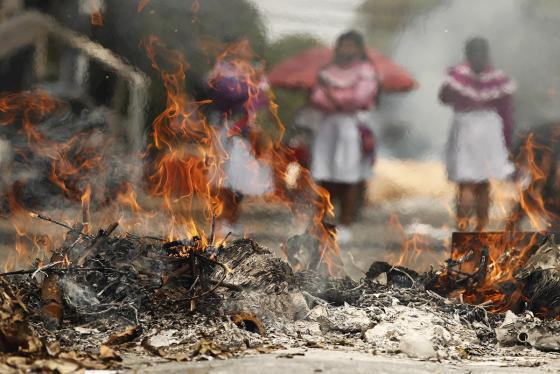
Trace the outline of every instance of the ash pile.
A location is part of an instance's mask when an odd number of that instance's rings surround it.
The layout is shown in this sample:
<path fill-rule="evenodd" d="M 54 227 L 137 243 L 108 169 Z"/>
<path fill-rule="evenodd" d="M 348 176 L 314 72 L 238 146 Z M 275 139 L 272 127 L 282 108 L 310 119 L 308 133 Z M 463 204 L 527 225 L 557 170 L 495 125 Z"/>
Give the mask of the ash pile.
<path fill-rule="evenodd" d="M 294 270 L 290 264 L 250 239 L 240 239 L 227 244 L 193 238 L 171 241 L 119 232 L 117 223 L 90 235 L 78 224 L 68 231 L 63 245 L 53 254 L 50 262 L 29 270 L 6 273 L 0 277 L 2 292 L 0 331 L 1 366 L 6 372 L 22 370 L 63 372 L 70 369 L 124 367 L 128 356 L 154 356 L 168 360 L 184 361 L 232 357 L 269 352 L 283 348 L 356 350 L 376 354 L 396 354 L 424 360 L 473 360 L 504 359 L 538 365 L 560 352 L 560 322 L 554 319 L 558 314 L 558 246 L 553 235 L 530 237 L 531 249 L 524 252 L 523 259 L 512 278 L 499 282 L 494 279 L 492 289 L 486 288 L 497 262 L 489 260 L 487 247 L 462 254 L 456 249 L 444 268 L 423 273 L 382 262 L 374 262 L 362 280 L 354 281 L 348 277 L 328 275 L 324 270 Z M 472 272 L 466 269 L 473 260 L 479 265 Z"/>

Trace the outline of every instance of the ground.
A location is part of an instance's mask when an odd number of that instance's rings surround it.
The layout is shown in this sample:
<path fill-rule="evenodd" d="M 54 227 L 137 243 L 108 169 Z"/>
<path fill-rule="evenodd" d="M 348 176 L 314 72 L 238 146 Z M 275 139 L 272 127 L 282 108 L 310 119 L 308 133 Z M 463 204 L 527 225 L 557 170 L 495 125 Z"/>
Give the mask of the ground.
<path fill-rule="evenodd" d="M 265 373 L 270 374 L 301 373 L 360 373 L 407 374 L 413 373 L 424 374 L 448 373 L 453 374 L 482 373 L 486 374 L 551 373 L 558 373 L 560 369 L 560 359 L 544 363 L 540 360 L 527 360 L 525 366 L 505 360 L 480 362 L 464 361 L 457 363 L 442 363 L 430 361 L 421 361 L 395 356 L 389 357 L 363 353 L 314 349 L 304 350 L 279 351 L 274 353 L 223 361 L 219 360 L 185 363 L 154 361 L 147 362 L 130 357 L 124 363 L 130 366 L 130 372 L 143 372 L 173 374 L 177 373 L 198 374 L 216 374 L 237 373 L 258 374 Z"/>
<path fill-rule="evenodd" d="M 354 238 L 353 243 L 340 247 L 346 273 L 356 280 L 362 278 L 372 262 L 376 260 L 398 261 L 406 238 L 415 232 L 429 234 L 430 242 L 417 245 L 419 252 L 402 259 L 401 263 L 423 271 L 431 265 L 436 266 L 447 257 L 447 246 L 453 227 L 452 209 L 453 187 L 446 180 L 442 164 L 435 162 L 403 162 L 384 160 L 377 165 L 376 174 L 368 189 L 368 201 L 362 210 L 360 218 L 353 228 Z M 392 373 L 516 373 L 560 372 L 560 359 L 555 356 L 545 356 L 536 351 L 532 357 L 525 352 L 522 358 L 503 358 L 495 362 L 460 361 L 456 362 L 419 361 L 410 359 L 402 355 L 390 356 L 377 355 L 372 353 L 307 349 L 294 351 L 283 351 L 222 361 L 218 360 L 186 363 L 168 362 L 161 359 L 132 356 L 125 356 L 125 364 L 132 372 L 177 373 L 283 373 L 287 371 L 317 373 L 371 372 Z M 280 244 L 292 235 L 303 232 L 305 223 L 295 221 L 289 211 L 278 205 L 264 204 L 259 200 L 247 199 L 243 204 L 242 222 L 247 236 L 280 254 Z M 493 210 L 493 226 L 498 227 L 503 217 L 502 198 Z M 512 189 L 500 188 L 497 197 Z"/>

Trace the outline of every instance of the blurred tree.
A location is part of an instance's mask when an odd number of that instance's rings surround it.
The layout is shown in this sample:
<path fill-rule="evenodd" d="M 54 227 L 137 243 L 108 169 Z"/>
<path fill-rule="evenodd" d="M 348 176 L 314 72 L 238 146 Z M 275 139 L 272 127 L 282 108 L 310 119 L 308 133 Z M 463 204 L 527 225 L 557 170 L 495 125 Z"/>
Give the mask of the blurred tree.
<path fill-rule="evenodd" d="M 181 51 L 190 65 L 186 80 L 189 90 L 196 99 L 206 98 L 205 76 L 212 67 L 216 56 L 227 43 L 246 36 L 257 53 L 263 53 L 266 42 L 265 31 L 259 12 L 249 0 L 206 0 L 202 1 L 192 0 L 151 0 L 142 11 L 138 12 L 138 1 L 106 0 L 106 38 L 103 43 L 127 58 L 145 71 L 153 76 L 152 93 L 151 118 L 159 112 L 164 102 L 165 96 L 160 80 L 151 68 L 144 49 L 139 45 L 148 35 L 157 35 L 168 47 Z"/>
<path fill-rule="evenodd" d="M 149 121 L 162 111 L 165 101 L 165 93 L 159 77 L 153 69 L 141 44 L 150 35 L 155 35 L 169 47 L 181 51 L 190 65 L 186 80 L 188 89 L 196 99 L 205 97 L 205 75 L 214 63 L 214 59 L 227 43 L 242 37 L 247 37 L 256 51 L 262 55 L 266 44 L 266 34 L 260 15 L 250 0 L 152 0 L 139 12 L 138 6 L 141 0 L 104 0 L 104 25 L 100 27 L 92 26 L 89 17 L 78 14 L 78 5 L 85 0 L 28 0 L 26 5 L 36 7 L 55 16 L 63 24 L 86 35 L 122 56 L 152 77 L 150 100 Z"/>
<path fill-rule="evenodd" d="M 424 14 L 445 3 L 448 0 L 364 0 L 357 10 L 357 26 L 364 31 L 369 44 L 383 52 L 387 53 L 394 39 L 398 33 L 402 31 L 406 24 L 415 18 Z"/>
<path fill-rule="evenodd" d="M 277 40 L 269 45 L 264 56 L 268 67 L 270 68 L 281 62 L 285 59 L 311 48 L 323 45 L 321 41 L 311 35 L 305 34 L 289 34 Z M 303 91 L 283 89 L 275 89 L 276 101 L 279 106 L 279 111 L 280 117 L 286 125 L 288 132 L 287 136 L 290 137 L 290 130 L 293 123 L 296 112 L 307 103 L 308 95 L 308 91 Z"/>

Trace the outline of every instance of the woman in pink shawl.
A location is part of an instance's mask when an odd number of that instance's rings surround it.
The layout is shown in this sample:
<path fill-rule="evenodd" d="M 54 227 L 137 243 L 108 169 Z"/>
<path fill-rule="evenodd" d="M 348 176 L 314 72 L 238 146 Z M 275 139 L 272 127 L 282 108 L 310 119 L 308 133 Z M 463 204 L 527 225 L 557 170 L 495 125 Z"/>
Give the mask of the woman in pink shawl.
<path fill-rule="evenodd" d="M 362 185 L 372 174 L 372 166 L 374 158 L 374 140 L 371 125 L 368 120 L 370 110 L 374 107 L 377 93 L 377 80 L 374 68 L 367 58 L 363 38 L 358 32 L 351 31 L 341 35 L 336 42 L 334 60 L 319 72 L 318 81 L 311 94 L 311 103 L 322 112 L 322 118 L 313 140 L 312 149 L 311 171 L 314 179 L 329 191 L 332 198 L 339 200 L 341 209 L 337 231 L 339 243 L 348 243 L 351 239 L 350 226 L 353 222 Z"/>
<path fill-rule="evenodd" d="M 514 90 L 514 84 L 503 72 L 492 67 L 490 63 L 488 41 L 483 38 L 477 37 L 469 40 L 465 47 L 466 62 L 448 69 L 446 80 L 441 89 L 439 95 L 441 102 L 452 107 L 454 111 L 454 118 L 448 142 L 446 158 L 448 176 L 451 181 L 458 183 L 456 206 L 458 229 L 464 231 L 469 229 L 471 216 L 476 215 L 476 230 L 481 231 L 488 225 L 490 198 L 490 180 L 504 180 L 514 171 L 509 159 L 508 149 L 511 145 L 513 125 L 512 116 L 512 94 Z"/>

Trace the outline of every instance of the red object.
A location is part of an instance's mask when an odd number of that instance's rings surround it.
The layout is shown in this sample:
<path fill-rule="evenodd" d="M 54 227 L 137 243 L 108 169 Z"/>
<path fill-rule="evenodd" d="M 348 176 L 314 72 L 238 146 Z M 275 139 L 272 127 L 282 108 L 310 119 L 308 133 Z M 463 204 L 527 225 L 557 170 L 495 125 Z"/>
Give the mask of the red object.
<path fill-rule="evenodd" d="M 272 86 L 293 89 L 311 89 L 315 84 L 318 72 L 333 59 L 333 52 L 330 48 L 322 47 L 310 49 L 299 54 L 288 58 L 271 69 L 268 75 L 269 82 Z M 373 49 L 368 49 L 367 54 L 378 74 L 381 90 L 385 92 L 406 92 L 415 89 L 418 85 L 410 73 L 400 66 L 379 52 Z"/>
<path fill-rule="evenodd" d="M 358 125 L 358 129 L 360 133 L 361 141 L 362 151 L 365 156 L 375 156 L 375 149 L 376 143 L 374 134 L 372 130 L 368 127 L 364 125 Z"/>
<path fill-rule="evenodd" d="M 308 167 L 310 165 L 310 161 L 311 157 L 310 156 L 308 147 L 304 144 L 299 144 L 292 148 L 291 148 L 293 156 L 298 163 L 304 167 Z"/>

